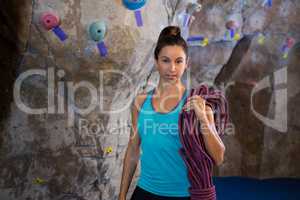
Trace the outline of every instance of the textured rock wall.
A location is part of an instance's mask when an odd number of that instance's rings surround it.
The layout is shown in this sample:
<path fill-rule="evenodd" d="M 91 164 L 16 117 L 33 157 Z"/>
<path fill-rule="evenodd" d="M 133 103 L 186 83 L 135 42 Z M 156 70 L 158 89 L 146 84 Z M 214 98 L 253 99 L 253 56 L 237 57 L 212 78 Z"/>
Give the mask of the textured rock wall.
<path fill-rule="evenodd" d="M 0 11 L 2 24 L 1 33 L 1 89 L 0 180 L 0 199 L 117 199 L 123 160 L 130 130 L 130 117 L 129 106 L 133 98 L 138 92 L 154 87 L 158 80 L 158 74 L 153 65 L 153 52 L 156 40 L 161 29 L 170 24 L 182 26 L 182 14 L 193 0 L 185 1 L 168 0 L 158 1 L 150 0 L 142 9 L 144 26 L 137 27 L 133 12 L 125 8 L 120 0 L 70 0 L 58 1 L 48 0 L 18 1 L 1 1 Z M 216 176 L 280 177 L 296 177 L 300 175 L 299 110 L 297 105 L 299 101 L 299 43 L 295 44 L 290 50 L 287 58 L 283 58 L 281 48 L 287 37 L 293 37 L 296 42 L 300 40 L 299 21 L 300 2 L 294 0 L 274 1 L 271 7 L 263 6 L 261 0 L 251 1 L 224 1 L 198 1 L 202 6 L 201 12 L 194 12 L 188 29 L 181 29 L 184 35 L 200 35 L 208 38 L 209 44 L 204 47 L 198 45 L 190 47 L 190 66 L 182 79 L 188 86 L 195 87 L 203 82 L 213 83 L 224 90 L 229 102 L 231 128 L 223 138 L 226 148 L 225 163 L 214 170 Z M 91 23 L 98 20 L 106 21 L 107 33 L 104 41 L 108 50 L 108 56 L 100 57 L 95 43 L 89 37 L 87 31 Z M 53 32 L 44 30 L 39 21 L 40 15 L 46 11 L 56 12 L 61 18 L 61 27 L 69 37 L 62 43 Z M 38 69 L 42 76 L 38 75 L 29 76 L 21 85 L 21 101 L 32 108 L 47 108 L 40 114 L 30 114 L 23 111 L 13 99 L 14 87 L 22 75 L 32 69 Z M 240 40 L 224 38 L 227 31 L 225 25 L 231 18 L 239 24 L 235 31 L 241 36 Z M 256 93 L 250 98 L 255 86 L 260 85 L 264 78 L 270 86 Z M 258 118 L 259 114 L 270 119 L 276 118 L 275 125 L 264 118 Z M 99 100 L 93 99 L 87 87 L 97 96 Z M 130 193 L 134 187 L 136 177 L 131 185 Z M 265 36 L 259 36 L 256 32 L 262 32 Z"/>

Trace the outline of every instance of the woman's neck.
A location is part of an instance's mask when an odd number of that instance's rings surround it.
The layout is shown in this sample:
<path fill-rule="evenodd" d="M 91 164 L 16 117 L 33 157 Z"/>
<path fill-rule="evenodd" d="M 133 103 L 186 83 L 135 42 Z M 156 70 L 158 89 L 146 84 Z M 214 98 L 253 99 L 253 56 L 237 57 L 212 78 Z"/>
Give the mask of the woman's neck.
<path fill-rule="evenodd" d="M 170 84 L 163 84 L 159 82 L 158 86 L 156 88 L 156 95 L 161 96 L 166 96 L 172 94 L 179 94 L 179 95 L 183 93 L 185 90 L 185 86 L 180 82 L 172 85 Z"/>

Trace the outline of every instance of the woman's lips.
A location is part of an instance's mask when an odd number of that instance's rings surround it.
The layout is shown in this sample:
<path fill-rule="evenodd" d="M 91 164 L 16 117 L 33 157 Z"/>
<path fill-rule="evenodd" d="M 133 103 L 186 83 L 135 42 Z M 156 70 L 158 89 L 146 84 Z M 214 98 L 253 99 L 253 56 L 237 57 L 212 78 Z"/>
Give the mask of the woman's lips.
<path fill-rule="evenodd" d="M 176 77 L 176 74 L 172 75 L 173 74 L 167 74 L 168 77 Z"/>
<path fill-rule="evenodd" d="M 167 78 L 172 79 L 176 78 L 176 75 L 167 75 Z"/>

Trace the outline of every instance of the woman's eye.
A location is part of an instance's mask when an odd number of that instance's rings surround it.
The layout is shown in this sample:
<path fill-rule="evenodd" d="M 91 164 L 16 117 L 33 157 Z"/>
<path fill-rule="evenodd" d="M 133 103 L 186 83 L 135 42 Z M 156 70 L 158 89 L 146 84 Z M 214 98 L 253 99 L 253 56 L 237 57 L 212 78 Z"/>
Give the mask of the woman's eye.
<path fill-rule="evenodd" d="M 168 62 L 168 60 L 163 60 L 163 62 Z"/>
<path fill-rule="evenodd" d="M 180 61 L 177 61 L 177 63 L 182 63 L 182 60 L 178 60 Z"/>

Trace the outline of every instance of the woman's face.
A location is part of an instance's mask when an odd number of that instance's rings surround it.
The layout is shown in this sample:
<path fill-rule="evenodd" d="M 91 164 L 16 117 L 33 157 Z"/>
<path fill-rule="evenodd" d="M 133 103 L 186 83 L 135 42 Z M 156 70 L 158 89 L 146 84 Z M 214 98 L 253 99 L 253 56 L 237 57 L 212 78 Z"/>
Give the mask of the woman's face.
<path fill-rule="evenodd" d="M 155 60 L 157 69 L 159 71 L 160 77 L 160 78 L 164 80 L 164 81 L 171 82 L 180 80 L 181 77 L 185 70 L 187 66 L 187 60 L 186 55 L 182 47 L 180 46 L 175 45 L 171 46 L 166 46 L 161 49 L 159 53 L 158 58 L 159 59 Z"/>

